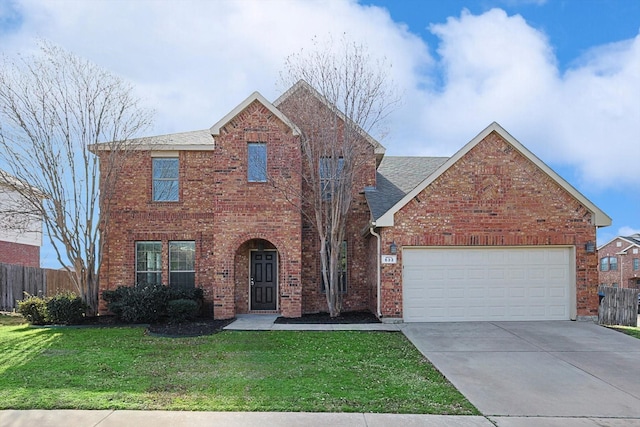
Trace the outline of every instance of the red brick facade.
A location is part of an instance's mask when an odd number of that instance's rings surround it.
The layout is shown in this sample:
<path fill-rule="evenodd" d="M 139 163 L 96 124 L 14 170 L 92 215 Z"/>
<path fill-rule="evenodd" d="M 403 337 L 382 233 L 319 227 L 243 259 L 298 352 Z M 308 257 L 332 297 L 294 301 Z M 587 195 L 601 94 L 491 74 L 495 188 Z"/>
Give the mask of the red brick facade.
<path fill-rule="evenodd" d="M 4 241 L 0 241 L 0 263 L 19 265 L 30 267 L 40 267 L 40 247 L 36 246 L 10 242 Z"/>
<path fill-rule="evenodd" d="M 102 290 L 136 283 L 136 242 L 162 242 L 162 281 L 169 277 L 169 241 L 195 241 L 195 284 L 204 290 L 210 314 L 219 319 L 231 318 L 238 314 L 252 312 L 250 269 L 253 250 L 277 253 L 277 304 L 274 311 L 290 318 L 326 310 L 326 300 L 321 288 L 319 240 L 308 218 L 299 209 L 304 173 L 298 129 L 288 120 L 286 102 L 277 108 L 258 98 L 228 116 L 205 143 L 154 150 L 150 147 L 136 151 L 128 158 L 113 200 L 109 227 L 105 232 L 104 260 L 100 272 Z M 363 144 L 364 165 L 355 180 L 354 197 L 346 230 L 347 252 L 347 291 L 343 299 L 343 310 L 369 310 L 386 318 L 403 318 L 402 246 L 559 246 L 572 248 L 575 255 L 576 309 L 578 317 L 597 315 L 598 260 L 596 253 L 586 253 L 585 244 L 596 240 L 593 213 L 568 190 L 495 130 L 466 152 L 395 213 L 393 226 L 381 226 L 374 230 L 381 235 L 380 247 L 387 249 L 392 242 L 398 246 L 398 263 L 380 265 L 377 238 L 367 232 L 372 219 L 364 189 L 376 186 L 376 170 L 380 154 L 372 144 Z M 179 199 L 174 202 L 154 202 L 152 192 L 152 165 L 154 156 L 165 156 L 170 154 L 179 158 Z M 248 142 L 266 143 L 268 176 L 288 188 L 287 194 L 268 182 L 248 182 Z"/>
<path fill-rule="evenodd" d="M 393 241 L 399 246 L 397 264 L 382 265 L 382 315 L 386 317 L 402 318 L 402 246 L 518 246 L 555 245 L 575 247 L 576 257 L 576 306 L 578 316 L 597 316 L 598 299 L 597 294 L 597 255 L 585 253 L 585 242 L 595 241 L 595 231 L 590 212 L 570 194 L 533 163 L 513 148 L 497 133 L 493 131 L 395 214 L 395 227 L 381 228 L 382 247 L 387 249 Z"/>
<path fill-rule="evenodd" d="M 614 287 L 635 288 L 640 289 L 640 245 L 621 237 L 617 237 L 608 243 L 598 249 L 599 269 L 599 283 L 607 286 Z"/>
<path fill-rule="evenodd" d="M 101 289 L 112 289 L 121 285 L 133 285 L 135 278 L 135 242 L 140 241 L 162 241 L 162 278 L 168 277 L 168 242 L 174 240 L 195 240 L 196 254 L 195 284 L 204 289 L 206 301 L 213 304 L 213 315 L 217 318 L 232 318 L 238 313 L 247 312 L 249 287 L 248 264 L 249 251 L 260 245 L 278 250 L 279 279 L 278 284 L 278 311 L 287 316 L 296 317 L 301 315 L 301 216 L 299 211 L 283 197 L 282 193 L 265 182 L 247 182 L 247 142 L 264 142 L 267 146 L 269 174 L 279 175 L 290 168 L 300 168 L 300 158 L 297 138 L 285 124 L 273 118 L 271 112 L 258 102 L 254 102 L 227 124 L 221 131 L 215 142 L 215 151 L 179 151 L 180 176 L 180 194 L 178 202 L 152 202 L 152 151 L 137 151 L 131 156 L 120 178 L 118 195 L 112 202 L 110 226 L 107 232 L 105 254 L 101 271 Z M 299 181 L 290 184 L 299 186 L 300 174 L 291 174 L 292 179 Z"/>

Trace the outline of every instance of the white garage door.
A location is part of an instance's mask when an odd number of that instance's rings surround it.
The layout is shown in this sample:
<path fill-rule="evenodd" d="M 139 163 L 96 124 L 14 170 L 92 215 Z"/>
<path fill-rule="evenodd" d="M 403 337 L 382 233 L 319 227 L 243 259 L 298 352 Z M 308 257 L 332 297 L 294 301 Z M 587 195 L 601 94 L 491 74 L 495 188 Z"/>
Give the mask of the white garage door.
<path fill-rule="evenodd" d="M 410 248 L 404 247 L 402 251 L 403 273 L 403 306 L 405 322 L 489 321 L 526 320 L 570 320 L 572 271 L 571 248 L 546 247 L 454 248 Z"/>

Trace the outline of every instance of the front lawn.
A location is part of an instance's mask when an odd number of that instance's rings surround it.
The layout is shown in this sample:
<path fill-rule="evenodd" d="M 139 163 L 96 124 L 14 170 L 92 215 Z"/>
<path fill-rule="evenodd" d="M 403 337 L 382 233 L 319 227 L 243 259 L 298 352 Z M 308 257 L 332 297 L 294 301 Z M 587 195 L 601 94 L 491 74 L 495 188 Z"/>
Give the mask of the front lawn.
<path fill-rule="evenodd" d="M 458 414 L 478 414 L 477 410 L 399 333 L 375 332 L 308 332 L 290 331 L 244 332 L 225 331 L 214 335 L 191 338 L 160 338 L 146 335 L 143 327 L 85 328 L 35 328 L 16 324 L 0 327 L 0 409 L 143 409 L 233 411 L 309 411 Z"/>
<path fill-rule="evenodd" d="M 607 326 L 618 331 L 634 337 L 640 339 L 640 327 L 620 326 Z"/>

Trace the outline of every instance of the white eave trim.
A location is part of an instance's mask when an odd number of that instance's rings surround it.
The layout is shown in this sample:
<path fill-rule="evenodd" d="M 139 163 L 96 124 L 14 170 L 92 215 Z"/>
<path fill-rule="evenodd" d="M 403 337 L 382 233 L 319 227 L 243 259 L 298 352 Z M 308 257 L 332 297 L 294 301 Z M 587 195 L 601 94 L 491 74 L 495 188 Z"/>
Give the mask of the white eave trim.
<path fill-rule="evenodd" d="M 296 125 L 271 103 L 258 92 L 257 91 L 253 93 L 241 103 L 210 128 L 210 131 L 213 136 L 220 136 L 220 129 L 255 101 L 257 101 L 264 105 L 267 109 L 290 128 L 295 136 L 300 135 L 300 131 Z"/>
<path fill-rule="evenodd" d="M 204 130 L 200 130 L 146 137 L 131 139 L 123 144 L 123 149 L 134 151 L 211 151 L 215 150 L 214 138 L 210 135 L 208 128 Z M 109 151 L 115 146 L 121 145 L 108 142 L 89 145 L 89 150 L 95 153 L 101 151 Z"/>
<path fill-rule="evenodd" d="M 519 142 L 497 123 L 493 122 L 456 153 L 433 173 L 423 181 L 391 208 L 375 221 L 378 227 L 389 227 L 394 225 L 394 215 L 410 201 L 454 164 L 474 147 L 491 133 L 495 131 L 524 156 L 531 161 L 542 170 L 590 211 L 592 212 L 595 226 L 602 227 L 611 225 L 612 221 L 610 217 L 589 200 L 570 184 L 549 167 Z"/>
<path fill-rule="evenodd" d="M 629 244 L 626 249 L 625 249 L 620 252 L 625 252 L 634 247 L 640 248 L 640 245 L 629 240 L 624 236 L 616 236 L 605 243 L 601 245 L 600 245 L 596 248 L 599 250 L 615 241 L 619 239 Z"/>

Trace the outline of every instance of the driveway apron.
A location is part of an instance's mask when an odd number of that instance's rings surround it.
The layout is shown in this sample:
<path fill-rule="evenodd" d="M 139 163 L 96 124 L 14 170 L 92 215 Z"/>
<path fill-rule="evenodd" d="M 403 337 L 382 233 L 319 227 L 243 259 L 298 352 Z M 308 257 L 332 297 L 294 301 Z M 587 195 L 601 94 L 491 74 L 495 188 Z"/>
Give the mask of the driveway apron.
<path fill-rule="evenodd" d="M 552 322 L 477 322 L 455 323 L 422 323 L 406 324 L 402 331 L 414 345 L 486 416 L 520 416 L 640 418 L 640 340 L 589 322 L 556 321 Z"/>

